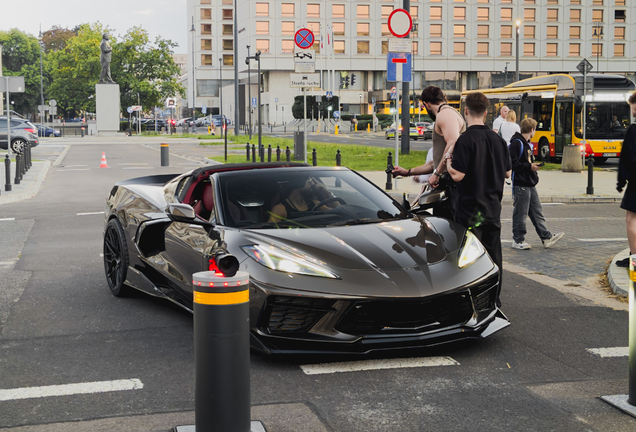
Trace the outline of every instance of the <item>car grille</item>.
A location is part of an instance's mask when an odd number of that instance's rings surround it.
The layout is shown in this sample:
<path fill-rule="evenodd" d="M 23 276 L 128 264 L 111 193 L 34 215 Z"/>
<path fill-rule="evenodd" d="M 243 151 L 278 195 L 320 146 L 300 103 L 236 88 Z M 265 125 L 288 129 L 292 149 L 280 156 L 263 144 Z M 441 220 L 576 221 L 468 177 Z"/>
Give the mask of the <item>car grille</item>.
<path fill-rule="evenodd" d="M 332 306 L 335 300 L 303 297 L 291 297 L 275 296 L 269 298 L 267 308 L 269 317 L 267 327 L 269 333 L 274 334 L 303 332 L 307 331 L 327 313 L 333 311 Z"/>
<path fill-rule="evenodd" d="M 493 308 L 496 292 L 496 285 L 499 276 L 495 275 L 478 285 L 458 292 L 444 295 L 429 299 L 415 300 L 387 300 L 377 301 L 369 300 L 355 302 L 335 327 L 340 332 L 357 335 L 403 333 L 415 333 L 434 330 L 456 325 L 461 325 L 472 317 L 474 312 Z"/>

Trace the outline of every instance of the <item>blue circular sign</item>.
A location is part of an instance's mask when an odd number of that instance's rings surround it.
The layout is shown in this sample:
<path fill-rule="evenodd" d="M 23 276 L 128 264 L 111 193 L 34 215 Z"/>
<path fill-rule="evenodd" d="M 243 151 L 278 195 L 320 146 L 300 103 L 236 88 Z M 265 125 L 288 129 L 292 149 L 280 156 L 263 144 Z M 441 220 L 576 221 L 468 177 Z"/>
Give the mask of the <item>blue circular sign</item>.
<path fill-rule="evenodd" d="M 302 49 L 307 49 L 313 46 L 315 38 L 313 33 L 310 29 L 302 28 L 295 33 L 295 38 L 294 38 L 296 46 Z"/>
<path fill-rule="evenodd" d="M 133 112 L 133 111 L 132 107 L 128 107 L 127 110 L 127 111 L 129 114 Z"/>
<path fill-rule="evenodd" d="M 340 116 L 340 112 L 338 111 L 334 111 L 333 113 L 333 117 L 335 118 L 339 118 Z"/>

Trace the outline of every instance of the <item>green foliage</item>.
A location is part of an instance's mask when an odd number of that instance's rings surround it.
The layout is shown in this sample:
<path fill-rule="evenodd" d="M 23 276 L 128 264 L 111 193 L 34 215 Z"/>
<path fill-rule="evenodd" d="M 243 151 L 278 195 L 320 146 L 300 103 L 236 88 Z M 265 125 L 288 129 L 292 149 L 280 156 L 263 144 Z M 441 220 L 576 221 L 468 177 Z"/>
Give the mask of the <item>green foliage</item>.
<path fill-rule="evenodd" d="M 59 51 L 65 48 L 68 40 L 77 35 L 76 31 L 71 30 L 55 25 L 52 28 L 42 33 L 42 43 L 45 52 Z"/>

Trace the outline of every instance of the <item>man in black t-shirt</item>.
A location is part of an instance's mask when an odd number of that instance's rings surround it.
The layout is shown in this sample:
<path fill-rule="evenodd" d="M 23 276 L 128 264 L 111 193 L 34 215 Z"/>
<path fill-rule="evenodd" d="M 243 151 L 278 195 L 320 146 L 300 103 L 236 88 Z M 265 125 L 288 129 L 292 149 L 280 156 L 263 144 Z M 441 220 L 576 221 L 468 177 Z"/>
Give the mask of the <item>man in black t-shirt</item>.
<path fill-rule="evenodd" d="M 497 296 L 497 305 L 500 306 L 499 295 L 501 288 L 502 261 L 501 238 L 501 204 L 505 179 L 511 176 L 512 165 L 506 142 L 486 125 L 483 120 L 489 106 L 488 98 L 482 92 L 474 92 L 466 95 L 464 113 L 468 126 L 467 130 L 456 141 L 453 153 L 444 155 L 447 169 L 454 181 L 459 182 L 456 215 L 456 222 L 468 227 L 482 243 L 488 253 L 500 270 L 500 280 Z"/>

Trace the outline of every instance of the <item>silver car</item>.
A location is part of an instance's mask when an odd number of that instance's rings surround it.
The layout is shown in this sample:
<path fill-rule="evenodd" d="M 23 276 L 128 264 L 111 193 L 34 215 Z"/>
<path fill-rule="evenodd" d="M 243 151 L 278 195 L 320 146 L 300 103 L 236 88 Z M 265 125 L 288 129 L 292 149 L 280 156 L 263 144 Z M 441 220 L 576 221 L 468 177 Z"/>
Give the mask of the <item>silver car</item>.
<path fill-rule="evenodd" d="M 33 148 L 39 144 L 37 134 L 37 128 L 31 123 L 24 119 L 15 117 L 10 119 L 11 127 L 11 148 L 13 152 L 22 153 L 23 149 L 28 141 Z M 7 116 L 0 116 L 0 148 L 4 149 L 8 149 L 7 140 Z"/>

